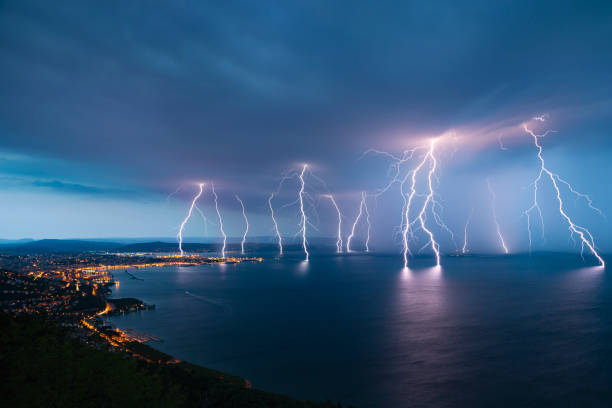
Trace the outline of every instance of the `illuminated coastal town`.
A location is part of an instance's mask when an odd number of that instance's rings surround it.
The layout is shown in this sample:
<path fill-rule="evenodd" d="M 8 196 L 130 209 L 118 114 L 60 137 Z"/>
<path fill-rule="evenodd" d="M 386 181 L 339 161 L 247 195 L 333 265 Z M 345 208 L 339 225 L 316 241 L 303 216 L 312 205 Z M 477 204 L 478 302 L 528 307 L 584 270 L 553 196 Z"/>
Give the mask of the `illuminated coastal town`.
<path fill-rule="evenodd" d="M 0 254 L 0 310 L 10 315 L 31 314 L 42 314 L 58 322 L 61 326 L 70 328 L 77 337 L 87 343 L 98 345 L 102 343 L 111 348 L 116 348 L 148 361 L 177 361 L 169 357 L 152 360 L 151 356 L 143 353 L 143 347 L 139 344 L 155 339 L 150 335 L 120 330 L 112 327 L 102 318 L 106 315 L 118 314 L 155 308 L 135 298 L 119 299 L 109 299 L 112 286 L 119 285 L 119 281 L 114 279 L 113 273 L 122 270 L 134 278 L 129 269 L 175 266 L 191 266 L 211 264 L 233 264 L 243 262 L 261 262 L 263 258 L 253 257 L 229 257 L 225 258 L 207 257 L 197 254 L 186 254 L 182 256 L 173 254 L 137 253 L 64 253 L 13 255 Z M 163 354 L 147 348 L 149 352 L 159 357 Z"/>

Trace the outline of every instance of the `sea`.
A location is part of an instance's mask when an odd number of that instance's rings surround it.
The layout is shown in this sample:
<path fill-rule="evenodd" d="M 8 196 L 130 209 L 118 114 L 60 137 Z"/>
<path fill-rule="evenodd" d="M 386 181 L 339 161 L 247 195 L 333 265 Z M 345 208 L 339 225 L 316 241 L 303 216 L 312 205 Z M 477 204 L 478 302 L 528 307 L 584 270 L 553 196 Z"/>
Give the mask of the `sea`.
<path fill-rule="evenodd" d="M 216 265 L 130 269 L 136 280 L 123 271 L 114 272 L 119 284 L 113 291 L 113 297 L 134 297 L 156 305 L 155 309 L 108 318 L 114 326 L 153 335 L 163 341 L 153 341 L 148 344 L 182 360 L 243 377 L 256 388 L 308 400 L 341 402 L 343 406 L 373 407 L 612 407 L 612 279 L 610 273 L 577 256 L 566 254 L 541 254 L 530 256 L 459 256 L 442 258 L 442 267 L 435 267 L 431 258 L 413 258 L 409 269 L 402 268 L 402 259 L 396 254 L 320 254 L 304 262 L 300 253 L 288 253 L 281 257 L 268 253 L 263 262 Z"/>

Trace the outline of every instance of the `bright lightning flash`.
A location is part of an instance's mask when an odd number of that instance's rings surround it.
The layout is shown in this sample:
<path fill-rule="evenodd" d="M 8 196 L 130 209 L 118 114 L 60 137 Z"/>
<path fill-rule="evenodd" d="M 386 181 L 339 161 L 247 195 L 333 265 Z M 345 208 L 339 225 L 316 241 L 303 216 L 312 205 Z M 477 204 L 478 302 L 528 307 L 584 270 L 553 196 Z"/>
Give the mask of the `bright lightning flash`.
<path fill-rule="evenodd" d="M 436 258 L 436 266 L 440 266 L 440 256 L 439 245 L 436 241 L 433 233 L 426 225 L 426 211 L 431 204 L 431 209 L 438 224 L 445 227 L 435 211 L 434 186 L 434 176 L 438 164 L 435 154 L 435 147 L 438 139 L 432 139 L 429 146 L 429 149 L 415 169 L 410 174 L 410 191 L 404 205 L 403 212 L 402 233 L 404 268 L 408 268 L 408 259 L 410 252 L 408 239 L 412 225 L 418 221 L 421 229 L 425 232 L 429 239 L 427 245 L 431 246 L 433 252 Z M 428 185 L 428 191 L 423 204 L 415 220 L 410 221 L 410 211 L 414 198 L 417 194 L 416 189 L 417 176 L 429 161 L 430 163 L 427 175 Z"/>
<path fill-rule="evenodd" d="M 425 161 L 429 157 L 431 164 L 427 177 L 428 183 L 428 191 L 422 207 L 417 217 L 420 223 L 421 229 L 428 235 L 429 239 L 428 243 L 431 247 L 436 259 L 436 266 L 440 266 L 440 254 L 439 245 L 436 241 L 433 233 L 426 225 L 426 212 L 429 205 L 431 204 L 435 217 L 435 213 L 433 206 L 435 205 L 434 194 L 433 178 L 438 165 L 437 159 L 435 155 L 435 147 L 438 139 L 433 139 L 430 144 L 430 148 L 425 157 Z"/>
<path fill-rule="evenodd" d="M 245 209 L 244 203 L 243 202 L 238 195 L 235 195 L 235 197 L 240 204 L 241 205 L 242 213 L 245 223 L 245 230 L 242 237 L 241 244 L 241 254 L 244 255 L 245 253 L 245 249 L 244 251 L 247 234 L 249 230 L 249 224 Z"/>
<path fill-rule="evenodd" d="M 219 209 L 218 200 L 218 196 L 216 193 L 214 188 L 214 184 L 211 184 L 212 192 L 214 199 L 215 207 L 219 222 L 219 224 L 220 232 L 223 238 L 223 241 L 221 253 L 221 258 L 225 259 L 225 254 L 227 237 L 225 231 L 224 232 L 223 220 Z"/>
<path fill-rule="evenodd" d="M 527 217 L 530 250 L 532 242 L 530 220 L 530 213 L 535 210 L 539 215 L 542 223 L 542 213 L 537 200 L 538 190 L 538 185 L 544 175 L 548 176 L 556 193 L 556 198 L 559 205 L 559 214 L 566 220 L 571 236 L 577 235 L 580 238 L 582 249 L 586 246 L 594 257 L 598 260 L 601 266 L 605 268 L 605 263 L 602 257 L 597 252 L 593 237 L 588 229 L 574 223 L 564 209 L 564 203 L 561 194 L 559 183 L 566 185 L 571 193 L 583 198 L 587 197 L 587 201 L 590 203 L 588 196 L 579 193 L 573 189 L 569 183 L 564 180 L 557 174 L 552 172 L 546 167 L 543 155 L 543 149 L 538 140 L 547 135 L 550 131 L 540 135 L 531 130 L 524 123 L 523 128 L 527 133 L 533 137 L 534 143 L 538 150 L 538 158 L 540 162 L 540 170 L 536 178 L 533 183 L 534 189 L 533 203 L 524 213 Z M 545 121 L 545 116 L 533 118 L 541 122 Z"/>
<path fill-rule="evenodd" d="M 186 224 L 192 215 L 195 206 L 197 201 L 203 193 L 203 189 L 204 183 L 199 183 L 199 191 L 192 201 L 187 215 L 181 223 L 178 234 L 179 250 L 182 257 L 185 254 L 182 248 L 183 238 L 183 231 Z"/>
<path fill-rule="evenodd" d="M 300 184 L 300 188 L 298 193 L 300 212 L 301 216 L 300 229 L 302 237 L 302 244 L 305 255 L 305 262 L 309 261 L 309 254 L 307 246 L 306 231 L 306 227 L 308 222 L 305 211 L 304 206 L 304 195 L 305 187 L 304 176 L 308 165 L 305 163 L 299 176 Z"/>

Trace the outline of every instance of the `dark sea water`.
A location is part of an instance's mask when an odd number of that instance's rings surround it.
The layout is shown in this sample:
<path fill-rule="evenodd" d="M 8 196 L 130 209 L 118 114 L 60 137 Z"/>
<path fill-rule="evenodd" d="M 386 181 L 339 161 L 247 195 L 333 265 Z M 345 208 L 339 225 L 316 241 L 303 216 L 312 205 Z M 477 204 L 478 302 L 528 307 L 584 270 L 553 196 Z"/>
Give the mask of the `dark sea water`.
<path fill-rule="evenodd" d="M 114 325 L 152 334 L 165 340 L 150 344 L 162 351 L 191 362 L 244 377 L 257 388 L 306 399 L 339 401 L 361 407 L 579 407 L 612 406 L 612 277 L 600 268 L 586 266 L 580 258 L 563 255 L 504 257 L 444 257 L 442 269 L 431 268 L 431 259 L 417 259 L 412 269 L 404 272 L 398 256 L 366 255 L 314 256 L 307 265 L 293 256 L 237 265 L 155 268 L 132 271 L 144 281 L 130 279 L 124 271 L 114 273 L 121 284 L 114 294 L 119 297 L 135 297 L 157 305 L 156 310 L 110 318 Z"/>

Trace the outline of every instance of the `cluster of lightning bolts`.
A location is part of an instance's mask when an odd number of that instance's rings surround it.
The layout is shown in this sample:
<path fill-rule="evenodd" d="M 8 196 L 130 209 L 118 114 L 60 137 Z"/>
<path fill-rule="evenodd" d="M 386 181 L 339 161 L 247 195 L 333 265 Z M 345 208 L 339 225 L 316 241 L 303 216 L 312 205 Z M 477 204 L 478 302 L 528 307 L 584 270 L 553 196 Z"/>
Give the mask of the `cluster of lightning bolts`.
<path fill-rule="evenodd" d="M 464 227 L 462 248 L 458 249 L 453 233 L 441 219 L 442 207 L 436 197 L 437 175 L 440 159 L 437 148 L 442 137 L 432 139 L 425 145 L 404 151 L 401 156 L 378 150 L 371 149 L 363 153 L 381 155 L 390 159 L 390 178 L 383 187 L 372 193 L 361 192 L 358 210 L 347 237 L 343 241 L 343 214 L 334 196 L 328 192 L 322 196 L 330 201 L 337 215 L 336 252 L 355 252 L 352 243 L 360 224 L 365 222 L 366 232 L 364 242 L 364 251 L 369 252 L 371 226 L 368 198 L 377 199 L 398 183 L 401 199 L 401 220 L 397 231 L 401 238 L 403 265 L 408 268 L 412 252 L 411 243 L 425 237 L 425 244 L 420 247 L 419 253 L 428 248 L 434 256 L 437 267 L 441 265 L 441 251 L 434 230 L 442 230 L 448 233 L 457 251 L 465 254 L 469 252 L 468 231 L 474 212 L 472 205 Z M 546 179 L 550 180 L 557 200 L 559 213 L 567 224 L 571 239 L 579 238 L 582 255 L 587 248 L 603 267 L 605 262 L 598 252 L 592 235 L 588 229 L 575 223 L 565 210 L 561 187 L 565 187 L 569 192 L 579 198 L 584 199 L 589 207 L 601 214 L 601 210 L 595 207 L 590 197 L 577 191 L 566 181 L 546 167 L 540 139 L 555 131 L 549 130 L 542 134 L 537 134 L 524 123 L 523 130 L 531 136 L 537 149 L 537 155 L 540 165 L 538 174 L 533 183 L 533 202 L 525 212 L 530 250 L 532 246 L 532 214 L 537 213 L 543 235 L 543 215 L 538 201 L 539 185 Z M 299 171 L 291 171 L 281 178 L 277 190 L 268 196 L 267 202 L 278 247 L 279 255 L 283 255 L 283 239 L 273 204 L 285 182 L 294 178 L 297 182 L 297 199 L 281 208 L 297 205 L 299 216 L 297 232 L 306 261 L 310 260 L 308 227 L 316 228 L 309 220 L 309 213 L 315 216 L 314 201 L 307 191 L 307 177 L 325 184 L 313 174 L 305 163 Z M 499 244 L 504 253 L 509 253 L 497 215 L 495 191 L 487 178 L 487 187 L 490 197 L 492 218 Z M 205 183 L 200 183 L 198 192 L 193 198 L 186 216 L 181 223 L 178 231 L 179 251 L 183 256 L 183 229 L 191 217 L 194 209 L 200 212 L 206 226 L 208 221 L 196 204 L 203 193 Z M 219 206 L 219 199 L 211 182 L 211 188 L 218 220 L 220 233 L 223 239 L 221 257 L 225 259 L 227 239 Z M 249 225 L 244 203 L 239 196 L 234 195 L 240 205 L 245 226 L 241 241 L 241 254 L 245 254 L 245 246 Z M 533 119 L 539 122 L 546 122 L 546 116 L 538 116 Z M 499 137 L 501 150 L 508 150 Z M 182 186 L 170 195 L 178 193 Z M 406 168 L 414 162 L 413 168 Z"/>
<path fill-rule="evenodd" d="M 202 211 L 198 208 L 197 203 L 204 191 L 204 183 L 198 183 L 199 189 L 197 193 L 193 198 L 186 216 L 181 223 L 179 227 L 179 231 L 177 235 L 179 252 L 182 257 L 184 255 L 183 244 L 183 234 L 185 226 L 193 214 L 194 209 L 199 212 L 204 221 L 206 235 L 207 233 L 207 226 L 208 220 Z M 224 229 L 223 218 L 219 206 L 219 199 L 214 187 L 214 183 L 211 183 L 211 192 L 213 196 L 215 208 L 218 219 L 219 231 L 223 239 L 221 250 L 221 259 L 226 257 L 227 236 Z M 243 201 L 242 201 L 237 194 L 235 197 L 240 204 L 245 224 L 245 228 L 241 242 L 241 253 L 245 254 L 245 243 L 249 228 L 249 224 Z"/>

